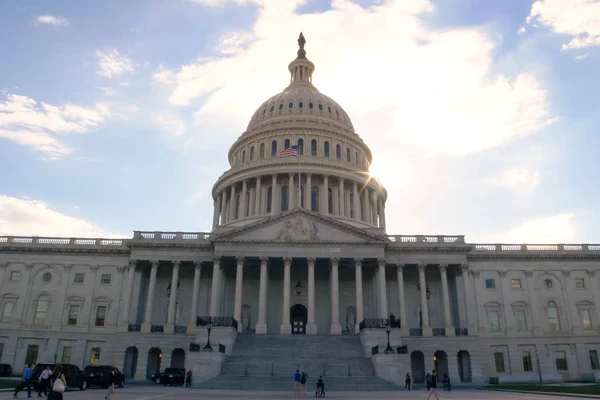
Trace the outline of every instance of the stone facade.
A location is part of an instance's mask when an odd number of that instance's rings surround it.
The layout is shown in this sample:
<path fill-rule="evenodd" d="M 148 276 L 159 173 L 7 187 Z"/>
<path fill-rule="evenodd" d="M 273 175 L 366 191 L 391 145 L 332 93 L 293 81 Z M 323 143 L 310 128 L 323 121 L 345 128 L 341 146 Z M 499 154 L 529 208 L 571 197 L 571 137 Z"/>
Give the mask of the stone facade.
<path fill-rule="evenodd" d="M 99 363 L 121 366 L 129 378 L 144 380 L 162 366 L 183 366 L 215 375 L 224 356 L 231 353 L 238 334 L 359 335 L 366 355 L 388 346 L 385 323 L 394 315 L 389 334 L 393 350 L 406 345 L 406 354 L 375 354 L 372 360 L 380 377 L 397 382 L 410 370 L 417 382 L 432 368 L 449 373 L 454 382 L 481 382 L 495 376 L 502 381 L 528 381 L 595 380 L 599 374 L 600 326 L 596 305 L 600 303 L 600 245 L 469 244 L 462 236 L 387 235 L 385 223 L 386 189 L 366 172 L 372 155 L 339 105 L 311 85 L 314 68 L 302 49 L 290 66 L 290 86 L 260 106 L 247 128 L 228 153 L 231 168 L 219 178 L 212 191 L 215 207 L 211 233 L 135 232 L 132 239 L 91 239 L 0 236 L 0 360 L 19 372 L 26 362 L 46 361 L 69 362 L 82 366 Z M 208 341 L 207 321 L 214 323 L 209 341 L 222 352 L 201 356 L 196 350 Z M 295 145 L 299 157 L 281 157 L 280 151 Z"/>

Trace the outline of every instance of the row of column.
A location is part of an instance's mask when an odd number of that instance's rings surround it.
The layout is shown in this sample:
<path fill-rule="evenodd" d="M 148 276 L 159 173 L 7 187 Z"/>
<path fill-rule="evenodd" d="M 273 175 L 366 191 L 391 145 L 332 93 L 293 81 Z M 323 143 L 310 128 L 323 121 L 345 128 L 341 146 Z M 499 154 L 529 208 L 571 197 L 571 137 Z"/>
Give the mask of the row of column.
<path fill-rule="evenodd" d="M 271 214 L 276 215 L 281 212 L 281 184 L 278 184 L 278 174 L 272 174 L 270 178 L 270 186 L 268 175 L 263 183 L 262 176 L 243 180 L 241 192 L 237 193 L 238 182 L 233 184 L 227 189 L 225 189 L 216 197 L 213 218 L 213 228 L 231 221 L 248 217 Z M 351 188 L 347 187 L 344 178 L 338 178 L 337 185 L 332 185 L 332 215 L 345 217 L 360 220 L 385 229 L 385 203 L 381 194 L 372 188 L 356 181 L 348 182 Z M 298 179 L 298 173 L 289 173 L 287 177 L 288 191 L 288 209 L 299 207 L 300 203 L 304 203 L 304 208 L 312 210 L 312 173 L 303 173 L 304 198 L 299 201 L 298 188 L 293 182 Z M 322 177 L 318 192 L 316 208 L 321 214 L 329 214 L 329 176 L 318 174 Z M 268 213 L 267 207 L 269 187 L 273 188 L 271 194 L 271 209 Z M 361 201 L 363 205 L 362 214 L 360 205 Z M 254 181 L 253 186 L 250 181 Z M 237 199 L 239 194 L 239 203 Z"/>

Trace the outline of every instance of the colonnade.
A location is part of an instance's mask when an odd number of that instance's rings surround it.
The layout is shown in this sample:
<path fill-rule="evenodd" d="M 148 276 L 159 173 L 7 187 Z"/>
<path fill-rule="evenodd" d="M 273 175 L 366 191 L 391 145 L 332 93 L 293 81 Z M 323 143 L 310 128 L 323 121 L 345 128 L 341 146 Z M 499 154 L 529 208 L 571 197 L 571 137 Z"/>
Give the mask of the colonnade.
<path fill-rule="evenodd" d="M 339 257 L 329 258 L 330 269 L 330 322 L 329 333 L 333 335 L 341 334 L 339 303 Z M 260 257 L 259 303 L 257 324 L 255 328 L 256 334 L 267 334 L 268 257 Z M 283 262 L 284 266 L 283 283 L 283 305 L 280 330 L 281 334 L 291 334 L 290 317 L 290 298 L 292 257 L 284 257 Z M 306 334 L 317 334 L 315 319 L 315 270 L 316 257 L 306 257 L 308 268 L 308 300 Z M 220 257 L 214 257 L 213 262 L 212 287 L 210 298 L 210 316 L 219 316 L 222 292 L 221 285 L 223 274 Z M 377 287 L 379 304 L 377 317 L 383 319 L 389 318 L 388 309 L 386 271 L 388 266 L 385 259 L 377 259 L 378 276 Z M 455 336 L 455 331 L 452 321 L 447 276 L 447 265 L 441 264 L 437 266 L 440 273 L 442 290 L 445 336 Z M 429 319 L 429 311 L 426 290 L 427 285 L 425 271 L 427 264 L 418 264 L 422 319 L 422 336 L 432 336 L 432 330 Z M 168 308 L 167 323 L 164 327 L 164 333 L 173 333 L 175 320 L 177 285 L 181 261 L 172 261 L 171 292 Z M 154 259 L 151 263 L 149 284 L 144 321 L 141 327 L 141 332 L 151 332 L 152 316 L 158 264 Z M 245 257 L 237 257 L 234 308 L 234 317 L 238 322 L 241 318 Z M 364 319 L 362 270 L 363 258 L 353 259 L 355 271 L 356 311 L 357 323 Z M 404 276 L 404 270 L 408 264 L 397 264 L 396 268 L 399 299 L 400 318 L 403 330 L 407 328 Z M 201 266 L 201 262 L 194 262 L 195 267 L 191 311 L 188 328 L 195 328 L 196 324 Z M 131 260 L 129 264 L 125 309 L 123 313 L 123 324 L 128 325 L 134 276 L 137 261 Z M 461 269 L 463 280 L 467 279 L 467 269 L 464 265 Z M 464 285 L 465 298 L 469 298 L 468 285 Z"/>
<path fill-rule="evenodd" d="M 302 207 L 326 215 L 338 216 L 361 221 L 385 229 L 385 204 L 383 193 L 376 188 L 363 182 L 320 174 L 316 174 L 316 180 L 312 173 L 300 173 L 300 186 L 298 183 L 299 173 L 288 174 L 274 174 L 245 179 L 240 182 L 233 183 L 216 195 L 213 219 L 213 228 L 243 218 L 259 216 L 276 215 L 284 211 Z M 296 192 L 301 189 L 301 196 Z"/>

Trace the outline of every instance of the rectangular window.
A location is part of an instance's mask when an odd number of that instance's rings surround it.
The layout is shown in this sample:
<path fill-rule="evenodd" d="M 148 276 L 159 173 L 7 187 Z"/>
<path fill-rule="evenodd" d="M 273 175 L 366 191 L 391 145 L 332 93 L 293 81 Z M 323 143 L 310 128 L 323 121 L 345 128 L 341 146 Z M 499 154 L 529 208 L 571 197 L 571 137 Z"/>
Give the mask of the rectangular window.
<path fill-rule="evenodd" d="M 39 346 L 37 345 L 28 345 L 27 350 L 25 362 L 25 365 L 34 365 L 38 362 L 37 361 L 39 350 Z"/>
<path fill-rule="evenodd" d="M 6 302 L 3 306 L 2 315 L 2 321 L 3 323 L 10 322 L 11 320 L 14 303 L 10 302 Z"/>
<path fill-rule="evenodd" d="M 527 329 L 526 312 L 523 310 L 517 310 L 515 311 L 515 315 L 516 325 L 517 331 L 527 331 Z"/>
<path fill-rule="evenodd" d="M 575 284 L 577 289 L 584 289 L 585 287 L 585 282 L 584 278 L 575 278 Z"/>
<path fill-rule="evenodd" d="M 40 325 L 45 323 L 47 313 L 49 305 L 49 300 L 43 296 L 39 296 L 41 297 L 37 300 L 34 319 L 34 324 L 36 325 Z"/>
<path fill-rule="evenodd" d="M 95 326 L 104 326 L 105 324 L 105 320 L 106 316 L 107 306 L 98 306 L 96 310 L 96 317 Z"/>
<path fill-rule="evenodd" d="M 495 279 L 486 279 L 485 282 L 485 288 L 488 289 L 495 289 L 496 287 L 495 283 Z"/>
<path fill-rule="evenodd" d="M 566 351 L 558 350 L 559 351 L 555 351 L 555 357 L 556 367 L 557 371 L 568 371 L 568 366 L 567 362 Z"/>
<path fill-rule="evenodd" d="M 490 329 L 491 332 L 496 332 L 500 331 L 499 311 L 489 311 L 488 314 Z"/>
<path fill-rule="evenodd" d="M 527 351 L 523 351 L 522 355 L 523 363 L 523 368 L 525 372 L 532 372 L 533 370 L 531 352 Z"/>
<path fill-rule="evenodd" d="M 512 279 L 511 281 L 511 285 L 513 290 L 518 290 L 522 289 L 521 279 Z"/>
<path fill-rule="evenodd" d="M 592 370 L 596 370 L 600 369 L 600 364 L 597 350 L 590 350 L 589 352 L 589 356 L 591 368 Z"/>
<path fill-rule="evenodd" d="M 101 284 L 111 284 L 112 276 L 113 275 L 107 274 L 102 274 L 101 277 Z"/>
<path fill-rule="evenodd" d="M 11 271 L 9 276 L 9 280 L 14 282 L 18 282 L 20 279 L 20 271 Z"/>
<path fill-rule="evenodd" d="M 495 352 L 494 354 L 494 358 L 496 370 L 497 373 L 504 373 L 505 371 L 504 358 L 504 353 L 500 352 Z"/>
<path fill-rule="evenodd" d="M 77 325 L 78 318 L 80 311 L 80 305 L 70 305 L 69 309 L 68 320 L 68 325 Z"/>
<path fill-rule="evenodd" d="M 592 329 L 591 313 L 589 309 L 582 309 L 581 312 L 582 321 L 583 329 L 587 330 Z"/>
<path fill-rule="evenodd" d="M 74 284 L 82 284 L 84 283 L 84 279 L 85 275 L 84 273 L 76 273 L 74 277 Z"/>
<path fill-rule="evenodd" d="M 101 349 L 96 347 L 91 349 L 90 358 L 90 365 L 99 365 L 100 361 L 100 357 Z"/>
<path fill-rule="evenodd" d="M 63 349 L 62 353 L 61 362 L 63 364 L 67 364 L 71 362 L 72 348 L 71 346 L 64 346 Z"/>

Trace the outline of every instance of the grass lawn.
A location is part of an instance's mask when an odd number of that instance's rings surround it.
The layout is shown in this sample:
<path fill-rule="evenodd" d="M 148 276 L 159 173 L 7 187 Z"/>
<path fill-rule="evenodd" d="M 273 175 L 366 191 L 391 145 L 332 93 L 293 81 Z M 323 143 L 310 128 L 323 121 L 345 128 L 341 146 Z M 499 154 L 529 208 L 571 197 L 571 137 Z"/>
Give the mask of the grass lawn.
<path fill-rule="evenodd" d="M 581 394 L 600 395 L 600 386 L 544 386 L 529 384 L 508 384 L 504 385 L 495 385 L 490 387 L 492 388 L 525 391 L 551 392 L 558 393 Z"/>
<path fill-rule="evenodd" d="M 14 388 L 20 384 L 20 381 L 18 380 L 0 379 L 0 389 Z"/>

